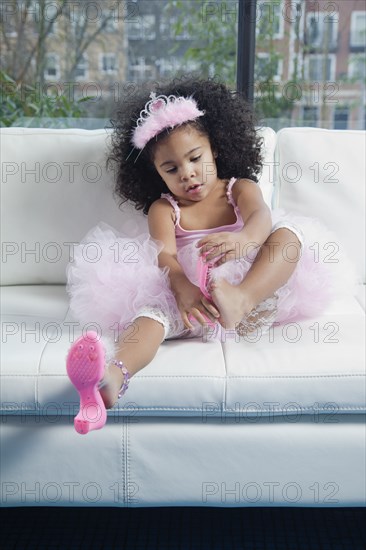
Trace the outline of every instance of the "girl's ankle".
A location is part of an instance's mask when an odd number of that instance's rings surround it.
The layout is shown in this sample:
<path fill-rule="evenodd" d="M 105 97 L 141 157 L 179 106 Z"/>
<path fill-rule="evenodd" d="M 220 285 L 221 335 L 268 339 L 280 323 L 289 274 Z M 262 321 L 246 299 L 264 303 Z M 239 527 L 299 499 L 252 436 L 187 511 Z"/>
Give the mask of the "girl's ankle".
<path fill-rule="evenodd" d="M 111 409 L 124 394 L 127 390 L 131 376 L 127 369 L 123 364 L 123 370 L 117 365 L 118 361 L 112 359 L 107 362 L 105 368 L 105 373 L 103 378 L 98 385 L 98 389 L 101 395 L 107 409 Z"/>
<path fill-rule="evenodd" d="M 119 391 L 118 395 L 118 399 L 120 399 L 128 389 L 129 383 L 131 376 L 127 368 L 123 362 L 115 359 L 110 362 L 110 363 L 119 370 L 122 375 L 122 382 L 121 382 Z"/>

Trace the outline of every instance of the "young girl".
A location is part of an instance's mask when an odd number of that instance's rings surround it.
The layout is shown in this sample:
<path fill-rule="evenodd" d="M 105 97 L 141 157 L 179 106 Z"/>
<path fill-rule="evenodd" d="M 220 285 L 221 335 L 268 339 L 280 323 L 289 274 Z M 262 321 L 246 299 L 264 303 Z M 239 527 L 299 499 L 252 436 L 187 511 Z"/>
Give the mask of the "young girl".
<path fill-rule="evenodd" d="M 330 300 L 332 284 L 327 264 L 315 262 L 311 237 L 327 230 L 314 220 L 268 210 L 256 180 L 261 168 L 261 141 L 257 135 L 251 110 L 240 96 L 214 80 L 177 80 L 158 89 L 148 97 L 137 97 L 119 113 L 114 128 L 111 159 L 117 166 L 116 194 L 124 201 L 130 200 L 148 216 L 149 233 L 132 239 L 102 223 L 88 233 L 75 252 L 75 257 L 67 272 L 71 311 L 81 323 L 96 322 L 102 333 L 89 331 L 72 345 L 67 356 L 67 373 L 80 394 L 81 406 L 73 424 L 79 433 L 101 428 L 106 423 L 106 408 L 111 408 L 127 389 L 131 377 L 151 361 L 164 339 L 197 337 L 209 332 L 215 336 L 235 331 L 243 338 L 252 331 L 268 329 L 274 322 L 283 323 L 319 314 Z M 85 262 L 82 248 L 90 242 L 97 243 L 103 253 L 97 263 Z M 120 329 L 117 338 L 113 337 L 116 325 Z M 121 254 L 116 262 L 116 243 Z"/>

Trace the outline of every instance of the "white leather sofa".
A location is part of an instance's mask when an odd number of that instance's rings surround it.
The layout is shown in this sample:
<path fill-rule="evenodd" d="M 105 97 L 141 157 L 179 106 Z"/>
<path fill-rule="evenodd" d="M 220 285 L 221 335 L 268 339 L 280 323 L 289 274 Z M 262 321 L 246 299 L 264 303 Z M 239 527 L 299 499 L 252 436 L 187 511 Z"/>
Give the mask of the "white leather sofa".
<path fill-rule="evenodd" d="M 65 357 L 72 342 L 85 330 L 70 316 L 65 284 L 65 270 L 75 244 L 97 223 L 103 221 L 134 236 L 147 228 L 145 217 L 125 204 L 120 210 L 112 197 L 113 174 L 106 171 L 105 161 L 109 138 L 105 130 L 60 130 L 10 128 L 1 130 L 2 182 L 1 208 L 2 254 L 1 308 L 2 318 L 1 387 L 1 506 L 117 506 L 128 507 L 171 506 L 363 506 L 365 502 L 365 366 L 364 245 L 365 133 L 360 131 L 332 131 L 310 128 L 284 129 L 277 133 L 264 128 L 266 158 L 260 184 L 268 204 L 321 219 L 337 233 L 338 243 L 314 243 L 314 254 L 319 253 L 319 262 L 337 258 L 337 250 L 347 250 L 357 270 L 358 287 L 340 295 L 321 317 L 277 327 L 258 339 L 202 342 L 196 339 L 164 342 L 152 363 L 133 377 L 128 392 L 108 414 L 106 427 L 82 437 L 74 430 L 73 419 L 78 409 L 78 397 L 65 372 Z"/>

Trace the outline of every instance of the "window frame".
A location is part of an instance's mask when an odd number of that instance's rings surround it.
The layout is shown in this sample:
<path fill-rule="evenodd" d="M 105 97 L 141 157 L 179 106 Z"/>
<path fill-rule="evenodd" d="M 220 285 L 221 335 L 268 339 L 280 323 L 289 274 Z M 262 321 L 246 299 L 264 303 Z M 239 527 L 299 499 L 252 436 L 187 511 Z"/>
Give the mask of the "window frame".
<path fill-rule="evenodd" d="M 310 82 L 334 82 L 336 73 L 336 55 L 332 53 L 329 53 L 326 55 L 327 59 L 330 59 L 330 68 L 329 73 L 330 71 L 329 77 L 324 80 L 320 77 L 321 78 L 315 78 L 310 77 L 310 62 L 313 60 L 322 60 L 325 56 L 321 53 L 312 53 L 307 55 L 304 61 L 305 74 L 305 78 Z"/>
<path fill-rule="evenodd" d="M 82 58 L 76 66 L 75 68 L 75 72 L 78 68 L 79 63 L 84 62 L 86 66 L 84 70 L 85 70 L 85 72 L 84 76 L 82 76 L 74 74 L 74 77 L 76 81 L 81 82 L 85 81 L 89 79 L 89 60 L 88 55 L 85 51 L 82 55 Z"/>
<path fill-rule="evenodd" d="M 155 14 L 140 14 L 140 19 L 134 20 L 126 20 L 126 31 L 128 36 L 128 40 L 142 40 L 151 41 L 156 39 L 156 27 L 157 23 L 156 19 Z M 145 26 L 145 21 L 148 21 L 150 19 L 151 20 L 149 24 Z M 152 34 L 148 34 L 150 31 Z M 131 28 L 133 32 L 131 33 Z"/>
<path fill-rule="evenodd" d="M 278 71 L 277 72 L 273 77 L 273 82 L 281 82 L 283 78 L 283 59 L 279 58 L 277 60 L 277 67 Z M 257 55 L 256 53 L 258 59 L 262 59 L 269 60 L 271 56 L 271 54 L 267 52 L 257 52 Z M 256 80 L 261 83 L 261 80 L 257 78 Z"/>
<path fill-rule="evenodd" d="M 44 79 L 47 82 L 53 82 L 58 81 L 61 75 L 60 62 L 60 55 L 55 52 L 47 52 L 46 55 L 46 63 L 43 71 Z M 51 76 L 46 73 L 47 69 L 48 61 L 50 57 L 54 57 L 55 59 L 55 67 L 56 75 Z"/>
<path fill-rule="evenodd" d="M 99 70 L 102 74 L 107 75 L 114 75 L 118 73 L 118 69 L 104 69 L 103 66 L 104 62 L 104 58 L 109 59 L 113 57 L 115 60 L 115 66 L 119 67 L 118 66 L 118 55 L 114 52 L 104 52 L 99 54 Z"/>
<path fill-rule="evenodd" d="M 326 17 L 330 17 L 327 11 L 312 11 L 306 13 L 306 23 L 305 21 L 306 28 L 305 33 L 307 46 L 312 50 L 316 50 L 321 49 L 325 47 L 324 43 L 325 33 L 325 26 L 327 23 L 325 20 Z M 314 15 L 317 16 L 317 23 L 319 26 L 320 43 L 311 43 L 309 40 L 308 32 L 310 28 L 309 21 Z M 333 19 L 333 35 L 326 46 L 329 51 L 331 51 L 337 48 L 339 27 L 339 20 L 335 15 Z"/>
<path fill-rule="evenodd" d="M 366 10 L 356 10 L 352 12 L 351 16 L 350 27 L 350 31 L 349 44 L 351 48 L 365 48 L 366 44 L 366 34 L 362 43 L 355 43 L 353 42 L 354 34 L 356 31 L 356 23 L 357 17 L 362 16 L 366 17 Z"/>
<path fill-rule="evenodd" d="M 365 78 L 366 78 L 366 53 L 351 53 L 349 54 L 348 63 L 348 77 L 351 79 L 355 79 L 355 80 L 359 79 L 361 80 Z M 362 63 L 363 60 L 364 73 L 363 75 L 358 74 L 356 68 L 356 64 L 359 60 Z"/>
<path fill-rule="evenodd" d="M 349 128 L 350 116 L 350 109 L 349 105 L 339 105 L 334 108 L 332 115 L 332 124 L 334 129 L 342 130 L 346 130 Z M 342 112 L 347 114 L 345 127 L 339 126 L 343 119 L 338 119 L 338 121 L 336 121 L 337 112 L 338 113 L 342 113 Z"/>

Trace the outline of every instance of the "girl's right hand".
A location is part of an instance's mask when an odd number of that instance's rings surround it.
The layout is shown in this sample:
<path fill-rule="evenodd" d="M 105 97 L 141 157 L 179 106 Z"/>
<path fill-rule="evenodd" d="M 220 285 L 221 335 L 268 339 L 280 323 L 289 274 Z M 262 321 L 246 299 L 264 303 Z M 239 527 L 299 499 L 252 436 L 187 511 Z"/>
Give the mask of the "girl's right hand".
<path fill-rule="evenodd" d="M 199 288 L 192 284 L 186 277 L 185 281 L 181 280 L 180 282 L 179 289 L 176 288 L 175 292 L 177 304 L 183 320 L 185 327 L 191 330 L 195 328 L 194 327 L 188 318 L 193 317 L 203 326 L 207 325 L 207 318 L 214 323 L 219 319 L 220 313 L 214 305 L 204 297 Z"/>

